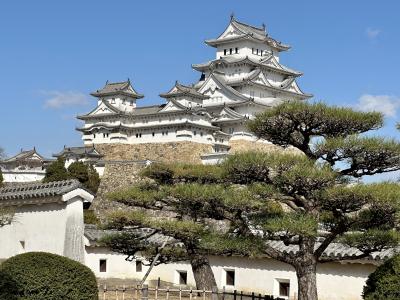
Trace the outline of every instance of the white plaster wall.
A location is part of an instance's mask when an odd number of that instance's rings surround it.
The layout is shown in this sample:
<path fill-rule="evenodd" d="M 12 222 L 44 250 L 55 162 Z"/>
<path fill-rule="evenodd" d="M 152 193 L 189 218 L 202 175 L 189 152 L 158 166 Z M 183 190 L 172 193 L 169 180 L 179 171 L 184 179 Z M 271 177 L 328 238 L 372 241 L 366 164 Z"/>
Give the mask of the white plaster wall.
<path fill-rule="evenodd" d="M 279 296 L 279 280 L 290 281 L 290 296 L 293 300 L 297 293 L 297 278 L 294 270 L 290 265 L 271 259 L 249 259 L 234 257 L 210 257 L 210 262 L 219 289 L 234 290 L 259 293 L 264 294 L 271 294 L 275 296 Z M 318 266 L 317 285 L 320 300 L 361 300 L 361 293 L 366 279 L 371 272 L 375 270 L 375 265 L 355 263 L 351 264 L 330 263 Z M 135 270 L 135 263 L 124 261 L 125 256 L 118 254 L 114 254 L 103 248 L 86 248 L 86 263 L 95 273 L 97 277 L 106 278 L 125 278 L 140 279 L 145 274 L 147 267 L 143 266 L 142 272 L 138 273 Z M 172 264 L 156 266 L 149 275 L 148 281 L 156 280 L 159 278 L 163 281 L 173 284 L 178 284 L 178 275 L 177 271 L 186 271 L 188 275 L 188 285 L 194 287 L 195 283 L 191 267 L 189 263 L 172 263 Z M 226 286 L 226 270 L 235 270 L 235 286 Z M 107 259 L 107 273 L 99 273 L 99 259 Z"/>
<path fill-rule="evenodd" d="M 28 170 L 10 171 L 2 170 L 3 178 L 4 178 L 4 182 L 29 182 L 40 181 L 44 178 L 45 174 L 45 170 L 36 171 L 34 170 Z"/>
<path fill-rule="evenodd" d="M 120 254 L 114 253 L 105 248 L 98 247 L 94 248 L 90 247 L 85 247 L 85 265 L 89 267 L 95 274 L 99 278 L 113 278 L 132 279 L 136 279 L 145 274 L 146 270 L 146 266 L 143 266 L 143 272 L 136 273 L 135 262 L 129 262 L 125 260 L 125 256 Z M 100 272 L 99 263 L 100 259 L 107 259 L 107 272 Z"/>
<path fill-rule="evenodd" d="M 27 205 L 16 207 L 15 215 L 12 224 L 0 228 L 0 239 L 1 243 L 0 250 L 0 258 L 7 258 L 23 252 L 36 251 L 43 251 L 63 255 L 66 223 L 66 203 L 50 203 L 52 204 L 34 205 Z M 22 248 L 21 241 L 25 241 L 25 249 Z"/>

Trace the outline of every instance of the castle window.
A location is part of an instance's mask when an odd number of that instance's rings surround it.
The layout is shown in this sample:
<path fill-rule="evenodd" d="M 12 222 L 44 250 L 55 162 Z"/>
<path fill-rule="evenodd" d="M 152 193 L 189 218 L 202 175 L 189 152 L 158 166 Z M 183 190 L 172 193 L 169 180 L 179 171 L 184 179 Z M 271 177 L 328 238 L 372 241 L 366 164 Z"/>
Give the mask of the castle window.
<path fill-rule="evenodd" d="M 193 132 L 194 134 L 195 137 L 197 134 L 197 132 L 196 131 Z"/>
<path fill-rule="evenodd" d="M 142 272 L 142 265 L 143 265 L 141 260 L 136 260 L 135 265 L 136 263 L 136 272 Z"/>
<path fill-rule="evenodd" d="M 254 48 L 252 48 L 252 54 L 254 54 Z"/>
<path fill-rule="evenodd" d="M 259 53 L 259 49 L 257 49 L 256 53 L 258 56 Z"/>
<path fill-rule="evenodd" d="M 102 272 L 106 272 L 107 270 L 107 260 L 105 259 L 100 259 L 99 262 L 99 271 Z"/>
<path fill-rule="evenodd" d="M 203 136 L 203 132 L 200 132 L 200 136 L 202 137 Z"/>
<path fill-rule="evenodd" d="M 228 54 L 227 53 L 227 49 L 224 49 L 224 55 Z"/>
<path fill-rule="evenodd" d="M 155 136 L 155 132 L 152 132 L 152 136 L 154 137 Z"/>
<path fill-rule="evenodd" d="M 182 285 L 186 285 L 187 283 L 187 272 L 185 271 L 177 271 L 178 275 L 178 284 Z"/>
<path fill-rule="evenodd" d="M 289 297 L 290 291 L 290 282 L 285 280 L 286 281 L 282 280 L 282 282 L 280 279 L 279 284 L 279 296 L 284 297 Z"/>
<path fill-rule="evenodd" d="M 263 50 L 261 50 L 261 55 L 260 53 L 261 57 L 263 54 Z"/>
<path fill-rule="evenodd" d="M 96 138 L 96 134 L 94 132 L 93 137 L 94 138 Z"/>
<path fill-rule="evenodd" d="M 226 276 L 226 285 L 229 286 L 234 286 L 235 284 L 235 271 L 233 270 L 225 270 Z"/>
<path fill-rule="evenodd" d="M 140 137 L 139 136 L 138 132 L 137 134 L 136 132 L 136 138 Z"/>
<path fill-rule="evenodd" d="M 230 48 L 230 54 L 234 53 L 233 52 L 232 48 Z"/>
<path fill-rule="evenodd" d="M 139 132 L 139 138 L 143 137 L 142 136 L 141 132 L 140 134 Z"/>
<path fill-rule="evenodd" d="M 235 51 L 235 53 L 238 54 L 239 52 L 238 53 L 238 48 L 236 46 Z"/>

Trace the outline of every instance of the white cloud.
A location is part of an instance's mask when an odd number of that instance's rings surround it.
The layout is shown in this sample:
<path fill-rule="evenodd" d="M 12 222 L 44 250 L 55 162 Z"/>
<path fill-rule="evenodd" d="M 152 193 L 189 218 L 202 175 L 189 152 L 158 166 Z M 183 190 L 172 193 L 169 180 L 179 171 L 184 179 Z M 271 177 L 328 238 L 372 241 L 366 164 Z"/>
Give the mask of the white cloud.
<path fill-rule="evenodd" d="M 398 109 L 400 106 L 400 97 L 393 96 L 387 95 L 376 95 L 364 94 L 358 99 L 358 103 L 354 107 L 362 111 L 377 111 L 382 113 L 388 117 L 395 117 Z"/>
<path fill-rule="evenodd" d="M 381 33 L 381 30 L 372 28 L 367 28 L 365 32 L 365 33 L 369 39 L 372 39 L 370 40 L 377 38 L 380 33 Z"/>
<path fill-rule="evenodd" d="M 44 108 L 59 109 L 66 107 L 75 106 L 79 106 L 88 105 L 89 101 L 86 95 L 80 92 L 70 91 L 43 91 L 40 93 L 48 97 L 45 101 Z"/>

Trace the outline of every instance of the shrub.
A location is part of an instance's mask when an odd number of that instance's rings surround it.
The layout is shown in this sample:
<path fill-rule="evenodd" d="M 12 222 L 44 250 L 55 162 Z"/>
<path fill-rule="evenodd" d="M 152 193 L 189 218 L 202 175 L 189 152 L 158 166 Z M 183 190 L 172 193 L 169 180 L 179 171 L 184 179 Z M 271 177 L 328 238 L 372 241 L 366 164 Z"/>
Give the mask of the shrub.
<path fill-rule="evenodd" d="M 363 294 L 363 298 L 367 300 L 383 299 L 388 300 L 395 300 L 400 299 L 400 256 L 398 255 L 390 259 L 380 266 L 372 273 L 369 276 L 364 287 Z"/>
<path fill-rule="evenodd" d="M 0 187 L 2 187 L 4 178 L 3 179 L 3 175 L 1 169 L 0 170 Z"/>
<path fill-rule="evenodd" d="M 79 182 L 84 183 L 85 183 L 88 181 L 89 177 L 88 173 L 88 169 L 87 165 L 80 161 L 76 161 L 78 162 L 74 162 L 69 165 L 68 170 L 69 174 L 74 178 L 76 178 Z"/>
<path fill-rule="evenodd" d="M 46 173 L 43 182 L 47 182 L 58 181 L 70 179 L 72 178 L 65 167 L 65 163 L 64 159 L 60 158 L 57 159 L 57 160 L 52 163 L 46 168 Z"/>
<path fill-rule="evenodd" d="M 84 300 L 98 300 L 98 290 L 95 276 L 89 268 L 75 261 L 58 255 L 42 252 L 30 252 L 11 257 L 0 265 L 0 299 L 9 300 L 17 299 L 22 300 L 47 300 L 60 299 L 73 300 L 77 299 Z"/>
<path fill-rule="evenodd" d="M 96 215 L 94 211 L 93 210 L 85 209 L 84 210 L 84 224 L 95 224 L 95 225 L 99 224 L 99 220 Z"/>

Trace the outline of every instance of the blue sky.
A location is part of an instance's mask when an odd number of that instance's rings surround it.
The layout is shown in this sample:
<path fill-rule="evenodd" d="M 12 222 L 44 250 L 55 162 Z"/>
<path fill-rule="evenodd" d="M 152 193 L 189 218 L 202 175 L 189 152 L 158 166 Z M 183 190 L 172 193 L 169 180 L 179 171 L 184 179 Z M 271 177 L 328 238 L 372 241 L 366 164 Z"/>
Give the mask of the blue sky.
<path fill-rule="evenodd" d="M 118 81 L 130 78 L 135 88 L 146 96 L 138 105 L 147 105 L 162 102 L 157 94 L 167 91 L 177 79 L 183 83 L 191 83 L 197 80 L 200 74 L 191 69 L 191 64 L 203 62 L 214 58 L 214 49 L 205 45 L 203 40 L 218 36 L 228 23 L 232 11 L 238 20 L 256 25 L 266 24 L 269 34 L 279 40 L 292 45 L 292 49 L 281 56 L 281 63 L 305 73 L 298 82 L 304 91 L 314 94 L 314 99 L 334 104 L 381 110 L 386 114 L 386 126 L 379 133 L 398 138 L 399 134 L 394 128 L 395 122 L 399 119 L 400 89 L 398 70 L 400 66 L 400 38 L 399 1 L 257 1 L 250 3 L 246 1 L 103 1 L 99 0 L 73 1 L 15 1 L 3 1 L 0 7 L 0 79 L 1 95 L 0 144 L 10 156 L 22 149 L 36 147 L 41 153 L 48 156 L 60 150 L 65 145 L 81 145 L 80 134 L 73 129 L 80 124 L 74 117 L 78 114 L 88 112 L 95 106 L 95 100 L 88 93 L 103 86 L 106 80 Z"/>

